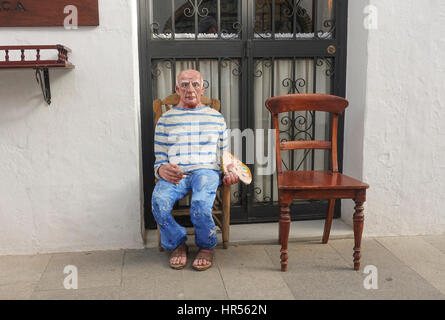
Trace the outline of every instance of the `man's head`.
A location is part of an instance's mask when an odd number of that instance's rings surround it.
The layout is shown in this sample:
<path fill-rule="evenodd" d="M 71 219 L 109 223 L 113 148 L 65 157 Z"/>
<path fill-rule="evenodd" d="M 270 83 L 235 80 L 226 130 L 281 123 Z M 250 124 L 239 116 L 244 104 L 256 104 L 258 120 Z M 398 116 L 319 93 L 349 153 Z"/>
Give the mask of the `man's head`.
<path fill-rule="evenodd" d="M 180 107 L 191 109 L 201 106 L 201 98 L 204 93 L 203 80 L 201 73 L 195 70 L 184 70 L 178 75 L 177 84 L 175 89 L 180 98 L 180 103 L 177 105 Z"/>

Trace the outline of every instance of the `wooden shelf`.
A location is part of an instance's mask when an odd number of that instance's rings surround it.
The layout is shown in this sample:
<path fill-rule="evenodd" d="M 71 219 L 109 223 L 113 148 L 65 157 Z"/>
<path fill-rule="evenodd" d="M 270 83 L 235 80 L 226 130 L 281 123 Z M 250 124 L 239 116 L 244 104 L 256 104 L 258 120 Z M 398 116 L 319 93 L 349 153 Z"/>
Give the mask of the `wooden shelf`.
<path fill-rule="evenodd" d="M 5 61 L 0 61 L 0 68 L 50 68 L 54 67 L 65 68 L 74 68 L 74 65 L 68 61 L 68 53 L 72 52 L 71 48 L 61 45 L 38 45 L 34 46 L 28 45 L 26 46 L 0 46 L 0 53 L 4 52 Z M 42 50 L 58 50 L 58 60 L 40 60 Z M 21 60 L 10 60 L 10 54 L 15 51 L 21 52 Z M 28 51 L 35 51 L 35 60 L 25 60 L 25 53 Z"/>
<path fill-rule="evenodd" d="M 0 57 L 3 52 L 4 54 L 4 60 L 0 61 L 0 69 L 21 69 L 28 68 L 36 70 L 36 81 L 40 84 L 45 101 L 50 105 L 51 103 L 51 94 L 48 68 L 58 68 L 73 69 L 75 66 L 69 61 L 68 54 L 72 52 L 71 48 L 61 45 L 25 45 L 23 46 L 0 46 Z M 58 60 L 41 60 L 41 56 L 42 50 L 57 50 Z M 20 51 L 20 60 L 11 60 L 11 52 Z M 31 59 L 26 53 L 30 51 L 35 52 Z M 42 76 L 42 71 L 43 73 L 43 79 Z"/>

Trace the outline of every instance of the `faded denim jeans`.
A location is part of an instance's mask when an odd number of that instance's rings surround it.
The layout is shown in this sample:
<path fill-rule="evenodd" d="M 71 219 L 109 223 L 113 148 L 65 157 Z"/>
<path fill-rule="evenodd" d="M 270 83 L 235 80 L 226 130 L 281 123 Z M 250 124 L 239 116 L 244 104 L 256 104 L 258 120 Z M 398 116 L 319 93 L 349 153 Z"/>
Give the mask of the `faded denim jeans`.
<path fill-rule="evenodd" d="M 188 193 L 192 191 L 190 214 L 191 220 L 195 228 L 195 242 L 198 247 L 204 249 L 211 249 L 215 247 L 217 243 L 217 236 L 215 224 L 212 215 L 212 208 L 216 195 L 216 191 L 221 182 L 221 180 L 219 172 L 211 169 L 199 169 L 192 171 L 192 174 L 182 179 L 178 185 L 169 182 L 163 179 L 159 180 L 155 187 L 152 196 L 152 212 L 161 232 L 161 244 L 164 249 L 171 250 L 186 242 L 187 238 L 186 229 L 177 223 L 171 213 L 171 211 L 176 201 L 180 200 Z"/>

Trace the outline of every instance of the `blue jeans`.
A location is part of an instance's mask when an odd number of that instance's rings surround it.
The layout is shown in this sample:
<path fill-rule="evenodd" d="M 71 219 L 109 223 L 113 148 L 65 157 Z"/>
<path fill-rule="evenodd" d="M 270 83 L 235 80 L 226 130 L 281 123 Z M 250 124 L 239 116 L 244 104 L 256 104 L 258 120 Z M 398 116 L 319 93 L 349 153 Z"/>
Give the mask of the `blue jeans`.
<path fill-rule="evenodd" d="M 192 171 L 192 174 L 182 179 L 178 185 L 169 182 L 163 179 L 159 180 L 155 187 L 152 196 L 152 212 L 161 232 L 161 244 L 164 249 L 171 251 L 187 241 L 186 229 L 177 223 L 171 213 L 171 211 L 176 201 L 180 200 L 188 193 L 192 191 L 190 214 L 191 220 L 195 228 L 195 242 L 198 247 L 204 249 L 211 249 L 215 247 L 217 243 L 217 236 L 215 224 L 212 215 L 212 208 L 216 195 L 216 191 L 221 181 L 219 172 L 211 169 L 200 169 Z"/>

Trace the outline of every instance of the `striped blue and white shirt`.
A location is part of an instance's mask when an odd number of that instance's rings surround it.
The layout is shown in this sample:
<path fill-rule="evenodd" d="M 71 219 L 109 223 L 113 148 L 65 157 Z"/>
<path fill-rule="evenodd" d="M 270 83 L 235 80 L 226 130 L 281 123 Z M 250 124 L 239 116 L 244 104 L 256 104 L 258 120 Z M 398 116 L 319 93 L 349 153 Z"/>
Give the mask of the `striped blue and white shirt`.
<path fill-rule="evenodd" d="M 156 160 L 154 167 L 155 175 L 159 180 L 158 170 L 161 165 L 168 163 L 177 164 L 185 172 L 190 172 L 197 169 L 206 168 L 221 171 L 221 158 L 222 152 L 228 148 L 228 134 L 225 120 L 221 113 L 208 106 L 204 106 L 193 109 L 186 109 L 178 107 L 174 107 L 162 115 L 158 121 L 155 131 L 154 146 Z"/>

